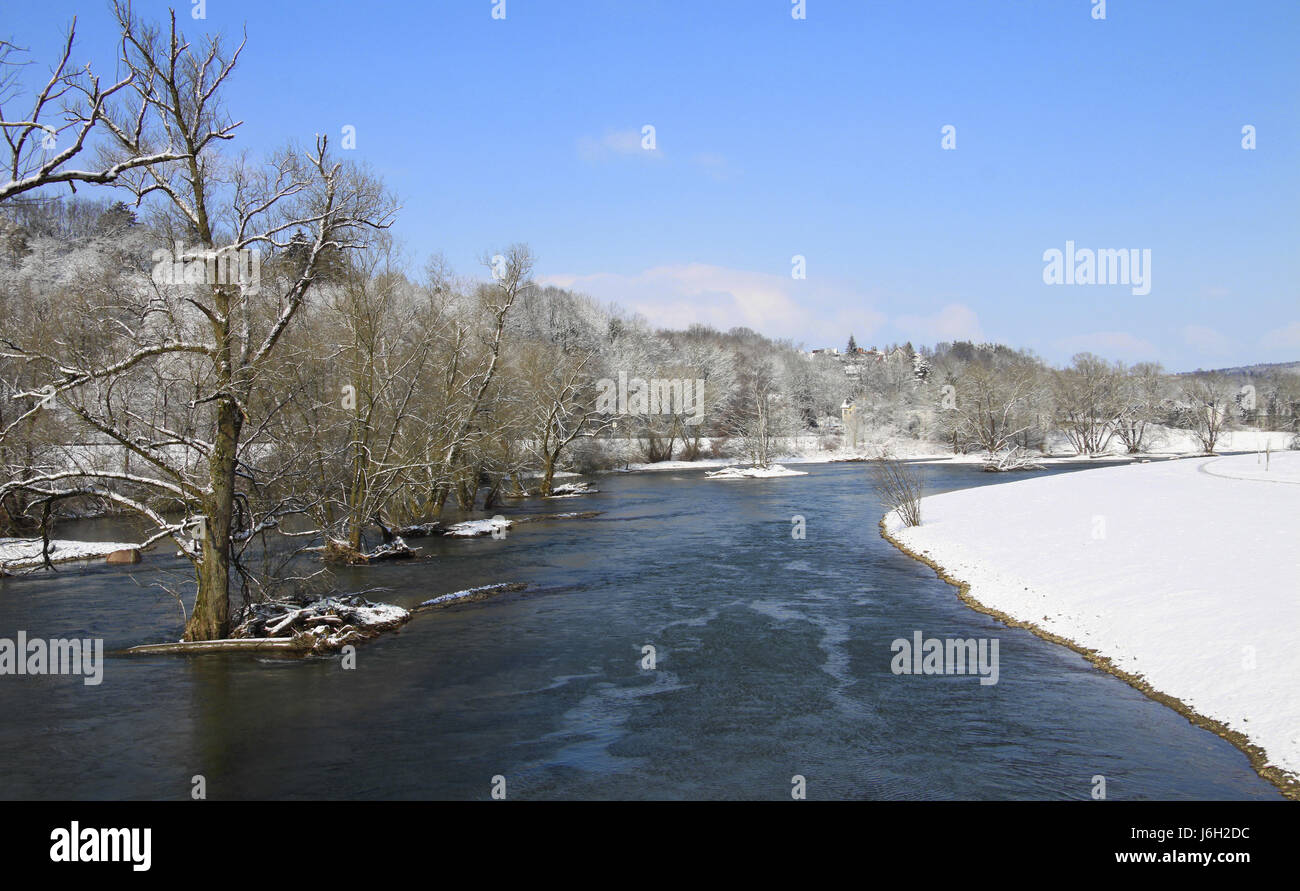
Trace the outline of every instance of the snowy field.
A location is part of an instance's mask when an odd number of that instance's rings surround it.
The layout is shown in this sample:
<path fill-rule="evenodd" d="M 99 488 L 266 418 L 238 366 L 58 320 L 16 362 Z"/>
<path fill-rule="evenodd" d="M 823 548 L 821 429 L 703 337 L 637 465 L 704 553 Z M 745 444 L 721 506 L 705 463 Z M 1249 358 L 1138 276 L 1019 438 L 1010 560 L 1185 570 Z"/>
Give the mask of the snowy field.
<path fill-rule="evenodd" d="M 969 596 L 983 606 L 1095 650 L 1123 671 L 1141 676 L 1154 690 L 1179 699 L 1194 712 L 1222 723 L 1264 750 L 1270 765 L 1300 774 L 1300 511 L 1300 452 L 1291 451 L 1262 455 L 1194 458 L 1110 467 L 943 494 L 923 499 L 922 526 L 904 530 L 892 514 L 886 527 L 903 545 L 940 565 L 953 578 L 970 584 Z"/>

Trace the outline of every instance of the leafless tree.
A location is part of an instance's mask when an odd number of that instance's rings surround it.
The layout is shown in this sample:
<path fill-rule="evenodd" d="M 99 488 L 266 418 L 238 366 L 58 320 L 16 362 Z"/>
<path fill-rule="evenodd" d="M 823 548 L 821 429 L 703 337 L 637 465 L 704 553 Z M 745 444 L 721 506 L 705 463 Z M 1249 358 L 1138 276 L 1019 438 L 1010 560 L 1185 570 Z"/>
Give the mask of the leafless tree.
<path fill-rule="evenodd" d="M 1159 363 L 1139 363 L 1124 371 L 1120 380 L 1118 396 L 1119 410 L 1115 423 L 1116 434 L 1130 454 L 1137 454 L 1149 447 L 1150 429 L 1157 419 L 1166 386 L 1164 374 Z"/>
<path fill-rule="evenodd" d="M 1104 453 L 1115 434 L 1117 420 L 1122 410 L 1120 402 L 1120 374 L 1112 364 L 1090 353 L 1082 353 L 1073 357 L 1071 366 L 1052 372 L 1052 391 L 1056 417 L 1056 425 L 1065 435 L 1078 455 L 1091 456 Z"/>
<path fill-rule="evenodd" d="M 1033 404 L 1042 388 L 1040 365 L 1021 357 L 1012 360 L 980 359 L 969 363 L 956 375 L 949 405 L 945 405 L 939 416 L 948 423 L 952 438 L 965 450 L 981 450 L 993 455 L 1017 445 L 1017 439 L 1034 425 Z"/>
<path fill-rule="evenodd" d="M 728 434 L 738 440 L 751 463 L 757 467 L 768 467 L 776 454 L 776 445 L 780 437 L 789 433 L 793 424 L 789 404 L 782 399 L 776 365 L 769 356 L 743 357 L 737 368 L 737 385 L 725 428 Z"/>
<path fill-rule="evenodd" d="M 121 5 L 116 7 L 131 86 L 141 103 L 138 116 L 104 116 L 121 153 L 133 153 L 137 133 L 170 133 L 181 143 L 183 158 L 134 166 L 116 180 L 139 201 L 153 200 L 162 219 L 184 240 L 179 255 L 155 268 L 152 280 L 118 292 L 90 295 L 72 305 L 69 321 L 76 329 L 101 333 L 106 342 L 97 356 L 68 343 L 11 342 L 9 354 L 41 371 L 48 382 L 39 392 L 76 417 L 89 431 L 138 458 L 141 470 L 128 472 L 78 465 L 5 483 L 0 493 L 20 488 L 47 499 L 94 493 L 144 517 L 156 527 L 146 543 L 170 537 L 194 565 L 198 593 L 184 633 L 187 640 L 211 640 L 228 634 L 232 540 L 270 520 L 249 516 L 239 485 L 257 475 L 259 436 L 267 420 L 252 411 L 283 334 L 300 311 L 330 255 L 363 246 L 366 232 L 389 225 L 394 206 L 377 180 L 331 159 L 324 137 L 310 150 L 285 149 L 260 166 L 224 160 L 216 151 L 231 127 L 221 107 L 219 89 L 233 68 L 239 52 L 227 53 L 217 37 L 194 49 L 176 29 L 174 13 L 168 32 L 139 22 Z M 142 387 L 162 381 L 185 406 L 181 426 L 147 415 L 132 398 Z M 218 273 L 234 258 L 254 257 L 239 276 Z M 157 506 L 166 501 L 184 515 L 172 520 Z M 179 265 L 186 271 L 179 281 L 165 273 Z M 258 252 L 280 261 L 263 269 Z"/>
<path fill-rule="evenodd" d="M 477 486 L 477 462 L 464 460 L 467 452 L 480 437 L 476 436 L 496 376 L 502 364 L 502 351 L 510 312 L 522 293 L 532 287 L 531 277 L 534 261 L 528 246 L 516 244 L 502 253 L 485 257 L 484 262 L 491 272 L 492 283 L 478 288 L 476 294 L 477 310 L 485 322 L 459 321 L 454 326 L 443 361 L 447 363 L 440 382 L 442 414 L 438 424 L 430 429 L 425 448 L 426 483 L 431 499 L 428 513 L 439 515 L 447 498 L 460 485 Z"/>
<path fill-rule="evenodd" d="M 1194 374 L 1183 381 L 1181 388 L 1183 404 L 1179 415 L 1201 446 L 1205 454 L 1213 454 L 1222 434 L 1231 421 L 1230 409 L 1233 404 L 1236 389 L 1228 379 L 1218 373 Z"/>
<path fill-rule="evenodd" d="M 870 462 L 870 474 L 873 487 L 877 495 L 889 511 L 897 513 L 905 526 L 911 527 L 921 525 L 921 502 L 924 492 L 924 472 L 921 465 L 900 460 L 885 451 Z"/>
<path fill-rule="evenodd" d="M 169 138 L 173 133 L 147 131 L 153 84 L 139 81 L 140 71 L 127 60 L 121 80 L 104 86 L 88 64 L 78 68 L 71 62 L 77 21 L 73 18 L 60 57 L 43 86 L 30 99 L 29 110 L 11 118 L 6 110 L 21 100 L 19 47 L 0 39 L 0 132 L 5 144 L 5 180 L 0 180 L 0 202 L 45 186 L 66 184 L 75 191 L 77 183 L 107 184 L 133 169 L 185 159 L 190 156 Z M 110 129 L 118 147 L 89 168 L 71 167 L 73 160 L 89 154 L 91 136 L 105 128 Z M 132 114 L 122 113 L 115 121 L 111 105 L 134 91 L 135 97 Z M 237 124 L 230 124 L 219 134 L 226 139 Z"/>

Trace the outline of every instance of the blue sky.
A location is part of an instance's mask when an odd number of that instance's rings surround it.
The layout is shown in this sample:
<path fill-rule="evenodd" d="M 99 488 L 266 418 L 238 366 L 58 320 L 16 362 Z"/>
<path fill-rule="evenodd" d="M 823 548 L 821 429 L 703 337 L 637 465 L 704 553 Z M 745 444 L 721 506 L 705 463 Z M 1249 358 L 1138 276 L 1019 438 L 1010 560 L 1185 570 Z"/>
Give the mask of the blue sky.
<path fill-rule="evenodd" d="M 842 345 L 852 331 L 862 345 L 972 337 L 1029 347 L 1058 363 L 1081 349 L 1127 360 L 1158 359 L 1174 370 L 1300 358 L 1300 4 L 1292 0 L 1107 0 L 1105 20 L 1093 19 L 1093 0 L 807 0 L 805 21 L 791 18 L 791 0 L 506 0 L 506 19 L 491 18 L 495 0 L 208 2 L 201 22 L 182 0 L 175 4 L 188 32 L 248 30 L 249 44 L 227 96 L 233 115 L 245 121 L 236 144 L 255 152 L 356 126 L 356 157 L 380 173 L 403 202 L 397 233 L 414 259 L 439 251 L 461 272 L 479 274 L 478 257 L 517 240 L 533 246 L 541 278 L 632 307 L 657 324 L 745 325 L 812 346 Z M 80 59 L 110 60 L 115 47 L 106 3 L 0 2 L 0 33 L 50 60 L 66 22 L 79 16 Z M 1070 240 L 1082 248 L 1151 250 L 1151 291 L 1142 297 L 1123 285 L 1046 285 L 1043 252 Z M 137 2 L 145 17 L 161 18 L 167 3 Z M 807 279 L 791 278 L 794 255 L 806 256 Z M 941 148 L 943 126 L 956 127 L 956 150 Z M 1244 125 L 1256 127 L 1257 149 L 1242 149 Z M 645 125 L 655 127 L 655 151 L 641 148 Z"/>

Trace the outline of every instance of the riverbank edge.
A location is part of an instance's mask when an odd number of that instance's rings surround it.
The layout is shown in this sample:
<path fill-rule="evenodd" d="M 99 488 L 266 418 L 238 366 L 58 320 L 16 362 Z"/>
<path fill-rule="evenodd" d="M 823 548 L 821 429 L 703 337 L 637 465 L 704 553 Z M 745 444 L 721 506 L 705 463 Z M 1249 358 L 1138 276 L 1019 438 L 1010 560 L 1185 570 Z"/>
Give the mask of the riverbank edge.
<path fill-rule="evenodd" d="M 956 589 L 958 599 L 969 608 L 994 618 L 1010 627 L 1024 629 L 1049 642 L 1063 646 L 1079 654 L 1096 668 L 1120 679 L 1149 698 L 1185 717 L 1191 724 L 1214 733 L 1242 751 L 1257 774 L 1273 785 L 1289 800 L 1300 801 L 1300 777 L 1282 768 L 1270 764 L 1267 753 L 1244 734 L 1228 727 L 1222 722 L 1199 713 L 1179 699 L 1152 687 L 1142 675 L 1122 670 L 1106 655 L 998 609 L 986 605 L 972 596 L 970 583 L 958 579 L 935 560 L 910 548 L 887 529 L 888 513 L 878 524 L 881 536 L 902 553 L 932 569 L 940 579 Z"/>

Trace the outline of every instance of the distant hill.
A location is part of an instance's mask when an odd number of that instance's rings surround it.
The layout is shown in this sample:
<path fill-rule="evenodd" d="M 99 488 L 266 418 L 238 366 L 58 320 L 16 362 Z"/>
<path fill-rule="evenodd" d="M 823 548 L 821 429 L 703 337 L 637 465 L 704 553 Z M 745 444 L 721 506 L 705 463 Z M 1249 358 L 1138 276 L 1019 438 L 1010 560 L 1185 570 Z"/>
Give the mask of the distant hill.
<path fill-rule="evenodd" d="M 1260 363 L 1246 366 L 1212 369 L 1196 369 L 1195 371 L 1179 372 L 1178 375 L 1191 375 L 1213 373 L 1218 373 L 1226 375 L 1247 375 L 1254 376 L 1269 373 L 1287 373 L 1300 374 L 1300 361 L 1294 362 L 1268 363 Z"/>

